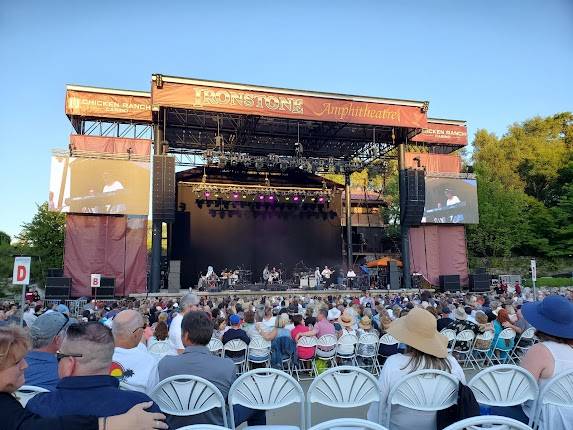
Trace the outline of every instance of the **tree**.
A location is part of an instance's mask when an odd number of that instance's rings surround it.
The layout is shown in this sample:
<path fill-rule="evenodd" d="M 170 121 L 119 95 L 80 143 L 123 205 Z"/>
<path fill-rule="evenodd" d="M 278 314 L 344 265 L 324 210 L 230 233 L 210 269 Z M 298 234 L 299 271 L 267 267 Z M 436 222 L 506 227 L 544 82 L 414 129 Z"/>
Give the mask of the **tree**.
<path fill-rule="evenodd" d="M 9 244 L 11 243 L 11 237 L 6 233 L 2 231 L 0 231 L 0 245 Z"/>
<path fill-rule="evenodd" d="M 60 268 L 63 264 L 64 239 L 65 235 L 65 214 L 49 211 L 47 202 L 38 206 L 38 210 L 31 222 L 22 224 L 22 230 L 18 237 L 20 252 L 32 256 L 33 260 L 31 275 L 34 280 L 40 284 L 44 283 L 46 270 L 53 267 Z"/>

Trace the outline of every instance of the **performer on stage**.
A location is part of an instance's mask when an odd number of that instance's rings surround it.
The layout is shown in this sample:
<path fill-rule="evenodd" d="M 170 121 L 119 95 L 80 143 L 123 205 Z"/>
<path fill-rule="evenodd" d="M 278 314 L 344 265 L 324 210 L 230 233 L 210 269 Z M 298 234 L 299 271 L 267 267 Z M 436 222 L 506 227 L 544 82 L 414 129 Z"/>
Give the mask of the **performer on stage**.
<path fill-rule="evenodd" d="M 207 286 L 209 290 L 215 289 L 217 286 L 217 282 L 219 278 L 214 271 L 213 267 L 212 266 L 208 266 L 207 273 L 205 277 L 207 282 Z"/>
<path fill-rule="evenodd" d="M 331 270 L 329 268 L 326 264 L 325 266 L 321 273 L 322 278 L 325 280 L 325 286 L 326 288 L 330 287 L 331 283 L 332 283 L 331 278 L 331 276 L 334 272 Z"/>
<path fill-rule="evenodd" d="M 269 282 L 270 273 L 268 264 L 266 264 L 264 269 L 263 272 L 263 280 L 265 285 L 267 285 Z"/>
<path fill-rule="evenodd" d="M 314 274 L 316 281 L 316 285 L 317 287 L 320 286 L 321 282 L 322 282 L 322 278 L 320 268 L 317 266 L 315 271 Z"/>
<path fill-rule="evenodd" d="M 275 267 L 274 266 L 269 274 L 269 283 L 271 284 L 274 282 L 279 280 L 279 273 Z"/>

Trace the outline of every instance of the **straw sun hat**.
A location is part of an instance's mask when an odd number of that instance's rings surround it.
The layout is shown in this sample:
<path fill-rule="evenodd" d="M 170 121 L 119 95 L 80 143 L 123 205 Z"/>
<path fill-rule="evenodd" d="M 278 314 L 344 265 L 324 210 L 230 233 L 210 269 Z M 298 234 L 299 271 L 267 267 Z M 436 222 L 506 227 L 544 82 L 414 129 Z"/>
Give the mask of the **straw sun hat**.
<path fill-rule="evenodd" d="M 418 308 L 414 308 L 404 317 L 397 319 L 392 322 L 387 330 L 389 334 L 401 342 L 424 353 L 440 358 L 446 358 L 448 354 L 447 346 L 448 340 L 446 336 L 440 334 L 437 330 L 437 322 L 434 316 L 424 309 Z"/>
<path fill-rule="evenodd" d="M 372 323 L 371 319 L 367 316 L 365 316 L 360 320 L 359 325 L 362 329 L 371 329 L 372 327 Z"/>
<path fill-rule="evenodd" d="M 350 313 L 346 312 L 340 317 L 340 319 L 339 320 L 341 325 L 348 327 L 353 325 L 354 323 L 354 319 L 352 315 Z"/>

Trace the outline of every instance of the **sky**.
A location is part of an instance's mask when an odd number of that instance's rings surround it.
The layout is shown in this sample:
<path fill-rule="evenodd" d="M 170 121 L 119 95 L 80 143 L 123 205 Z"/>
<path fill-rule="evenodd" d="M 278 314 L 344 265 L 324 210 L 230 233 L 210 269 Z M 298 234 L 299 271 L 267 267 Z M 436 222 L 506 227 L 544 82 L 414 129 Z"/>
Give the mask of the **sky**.
<path fill-rule="evenodd" d="M 149 91 L 151 73 L 309 90 L 430 101 L 429 117 L 467 120 L 470 138 L 481 127 L 502 136 L 509 124 L 532 117 L 573 110 L 573 0 L 401 0 L 367 0 L 165 1 L 28 1 L 0 0 L 0 183 L 3 199 L 0 211 L 0 230 L 13 236 L 20 232 L 21 223 L 31 221 L 37 205 L 47 200 L 51 149 L 67 147 L 71 127 L 64 113 L 65 84 L 74 84 Z"/>

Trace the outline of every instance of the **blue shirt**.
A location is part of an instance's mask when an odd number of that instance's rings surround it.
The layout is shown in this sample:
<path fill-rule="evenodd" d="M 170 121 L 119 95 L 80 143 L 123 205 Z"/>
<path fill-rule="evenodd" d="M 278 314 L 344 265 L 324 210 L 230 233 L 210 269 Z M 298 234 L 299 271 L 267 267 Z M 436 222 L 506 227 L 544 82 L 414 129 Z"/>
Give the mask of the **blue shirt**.
<path fill-rule="evenodd" d="M 98 375 L 96 376 L 79 376 L 63 378 L 58 384 L 55 391 L 48 393 L 41 393 L 35 396 L 28 402 L 26 409 L 43 417 L 54 417 L 66 415 L 89 415 L 99 417 L 122 414 L 138 403 L 147 402 L 151 400 L 146 394 L 134 391 L 119 390 L 119 379 L 106 375 Z M 146 411 L 160 412 L 159 408 L 155 403 Z"/>
<path fill-rule="evenodd" d="M 42 387 L 50 391 L 54 391 L 59 381 L 58 370 L 58 365 L 56 355 L 52 353 L 37 351 L 30 351 L 25 358 L 28 366 L 25 370 L 25 384 Z"/>

